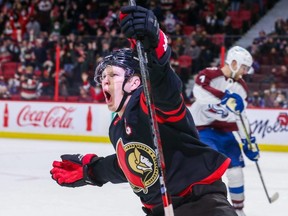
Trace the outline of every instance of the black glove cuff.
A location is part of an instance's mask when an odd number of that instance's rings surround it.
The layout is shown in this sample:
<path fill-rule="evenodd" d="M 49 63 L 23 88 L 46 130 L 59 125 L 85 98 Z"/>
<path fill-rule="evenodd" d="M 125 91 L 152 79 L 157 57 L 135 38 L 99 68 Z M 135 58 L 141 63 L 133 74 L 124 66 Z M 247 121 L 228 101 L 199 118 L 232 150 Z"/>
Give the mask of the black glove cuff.
<path fill-rule="evenodd" d="M 85 182 L 86 183 L 91 185 L 95 185 L 100 187 L 104 185 L 100 182 L 99 183 L 95 177 L 94 178 L 93 171 L 93 166 L 95 166 L 95 165 L 99 160 L 103 159 L 103 157 L 99 157 L 95 156 L 90 162 L 90 163 L 85 165 L 83 168 L 83 179 Z"/>

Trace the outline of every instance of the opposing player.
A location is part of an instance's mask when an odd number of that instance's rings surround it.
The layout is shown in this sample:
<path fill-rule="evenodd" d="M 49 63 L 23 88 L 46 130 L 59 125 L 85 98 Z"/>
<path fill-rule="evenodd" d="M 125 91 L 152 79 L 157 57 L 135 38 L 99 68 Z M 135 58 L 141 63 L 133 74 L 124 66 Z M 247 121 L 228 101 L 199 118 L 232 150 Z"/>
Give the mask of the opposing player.
<path fill-rule="evenodd" d="M 244 205 L 244 179 L 243 172 L 244 162 L 239 144 L 233 133 L 238 132 L 241 138 L 245 155 L 252 161 L 257 161 L 259 156 L 259 151 L 255 137 L 251 134 L 248 121 L 245 112 L 247 93 L 247 86 L 241 76 L 248 72 L 252 64 L 252 55 L 245 49 L 238 46 L 233 46 L 228 52 L 226 57 L 225 64 L 222 68 L 207 68 L 199 72 L 196 78 L 195 84 L 193 91 L 196 100 L 190 108 L 192 114 L 197 128 L 199 132 L 200 140 L 229 157 L 231 159 L 231 163 L 226 173 L 228 180 L 228 186 L 231 200 L 238 215 L 245 216 L 243 209 Z M 253 149 L 250 148 L 239 114 L 243 117 L 245 126 L 249 129 L 249 134 Z"/>
<path fill-rule="evenodd" d="M 132 41 L 136 39 L 141 41 L 149 59 L 148 66 L 159 128 L 162 140 L 166 167 L 166 184 L 172 199 L 174 210 L 176 216 L 236 216 L 235 211 L 227 199 L 226 187 L 221 178 L 230 163 L 230 159 L 199 141 L 197 132 L 191 115 L 184 103 L 181 93 L 181 82 L 169 64 L 169 60 L 171 51 L 167 44 L 167 39 L 163 32 L 159 29 L 159 25 L 152 11 L 136 6 L 121 7 L 120 21 L 122 32 Z M 143 210 L 148 215 L 164 215 L 159 180 L 159 172 L 157 164 L 157 152 L 154 148 L 147 107 L 142 85 L 137 53 L 132 49 L 120 49 L 105 57 L 97 67 L 95 73 L 95 82 L 101 83 L 109 110 L 117 113 L 110 126 L 109 137 L 117 153 L 106 157 L 101 157 L 94 154 L 78 155 L 62 155 L 60 161 L 54 161 L 51 173 L 54 180 L 61 186 L 76 187 L 87 185 L 94 185 L 101 186 L 108 182 L 116 183 L 129 182 L 134 192 L 140 199 L 144 206 Z"/>

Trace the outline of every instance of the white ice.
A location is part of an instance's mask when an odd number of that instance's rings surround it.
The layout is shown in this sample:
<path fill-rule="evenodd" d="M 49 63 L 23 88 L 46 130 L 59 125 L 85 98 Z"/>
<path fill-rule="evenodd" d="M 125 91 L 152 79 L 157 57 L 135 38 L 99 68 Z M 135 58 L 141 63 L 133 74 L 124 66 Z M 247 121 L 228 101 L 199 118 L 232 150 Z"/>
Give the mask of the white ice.
<path fill-rule="evenodd" d="M 59 155 L 67 153 L 95 153 L 104 156 L 113 153 L 112 145 L 104 144 L 34 140 L 6 139 L 0 139 L 0 216 L 66 216 L 77 216 L 81 215 L 98 216 L 144 216 L 139 199 L 133 193 L 128 184 L 107 184 L 102 187 L 87 186 L 79 188 L 69 188 L 61 187 L 52 180 L 49 173 L 53 160 L 59 160 Z M 259 163 L 269 195 L 279 192 L 280 198 L 273 203 L 269 204 L 257 171 L 255 163 L 251 162 L 246 159 L 246 168 L 244 169 L 246 194 L 245 213 L 249 216 L 288 216 L 288 153 L 283 153 L 261 152 L 261 156 Z M 222 179 L 226 182 L 226 176 Z"/>

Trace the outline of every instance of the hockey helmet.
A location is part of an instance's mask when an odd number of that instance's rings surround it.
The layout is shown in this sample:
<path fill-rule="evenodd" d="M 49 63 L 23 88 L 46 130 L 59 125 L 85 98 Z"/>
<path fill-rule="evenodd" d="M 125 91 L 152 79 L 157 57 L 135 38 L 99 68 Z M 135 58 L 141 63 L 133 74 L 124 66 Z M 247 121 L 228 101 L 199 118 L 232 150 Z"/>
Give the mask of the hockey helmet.
<path fill-rule="evenodd" d="M 140 75 L 139 59 L 136 52 L 131 49 L 127 48 L 126 48 L 114 51 L 109 55 L 108 55 L 102 59 L 96 68 L 94 77 L 94 81 L 98 84 L 101 84 L 102 76 L 103 71 L 104 71 L 107 66 L 117 66 L 125 70 L 125 77 L 126 81 L 127 79 L 135 74 L 139 74 Z"/>
<path fill-rule="evenodd" d="M 251 55 L 245 48 L 238 46 L 234 46 L 228 50 L 226 58 L 225 63 L 229 65 L 229 67 L 232 72 L 232 78 L 234 78 L 238 70 L 240 69 L 241 65 L 244 65 L 250 68 L 252 66 L 253 60 Z M 235 69 L 234 71 L 231 65 L 233 61 L 234 59 L 237 63 L 236 71 Z M 249 69 L 248 70 L 249 72 Z"/>

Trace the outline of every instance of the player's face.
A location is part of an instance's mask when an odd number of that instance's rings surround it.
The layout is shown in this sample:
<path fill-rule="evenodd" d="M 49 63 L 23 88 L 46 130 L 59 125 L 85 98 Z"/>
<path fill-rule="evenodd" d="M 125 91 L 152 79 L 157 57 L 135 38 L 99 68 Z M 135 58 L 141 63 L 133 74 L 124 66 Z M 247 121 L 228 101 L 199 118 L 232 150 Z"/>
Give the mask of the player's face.
<path fill-rule="evenodd" d="M 121 101 L 123 96 L 123 92 L 122 87 L 125 77 L 125 72 L 122 68 L 115 66 L 107 66 L 104 71 L 103 70 L 101 81 L 102 79 L 102 87 L 105 97 L 105 101 L 108 106 L 108 109 L 113 112 L 116 111 Z"/>
<path fill-rule="evenodd" d="M 248 73 L 248 72 L 250 68 L 251 67 L 249 67 L 245 65 L 241 65 L 238 71 L 235 76 L 235 80 L 239 80 L 237 79 L 242 78 L 243 75 Z"/>

